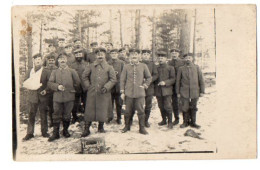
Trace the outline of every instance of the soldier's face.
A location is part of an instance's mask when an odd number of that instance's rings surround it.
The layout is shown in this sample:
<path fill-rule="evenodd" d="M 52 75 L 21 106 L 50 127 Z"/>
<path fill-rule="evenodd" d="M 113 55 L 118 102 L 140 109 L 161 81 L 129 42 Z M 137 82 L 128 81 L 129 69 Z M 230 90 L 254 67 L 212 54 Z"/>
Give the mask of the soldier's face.
<path fill-rule="evenodd" d="M 48 64 L 49 66 L 53 66 L 55 63 L 55 59 L 51 58 L 49 59 L 48 60 Z"/>
<path fill-rule="evenodd" d="M 162 64 L 166 63 L 167 59 L 167 57 L 159 55 L 158 58 L 160 64 Z"/>
<path fill-rule="evenodd" d="M 174 59 L 178 59 L 179 57 L 179 52 L 173 51 L 171 54 L 172 58 Z"/>
<path fill-rule="evenodd" d="M 54 46 L 50 46 L 49 49 L 50 52 L 54 52 L 55 51 L 55 47 Z"/>
<path fill-rule="evenodd" d="M 131 52 L 130 55 L 130 60 L 133 62 L 138 62 L 139 60 L 139 54 L 136 52 Z"/>
<path fill-rule="evenodd" d="M 106 48 L 109 52 L 111 50 L 113 46 L 111 44 L 107 44 L 106 47 Z"/>
<path fill-rule="evenodd" d="M 59 41 L 58 44 L 59 47 L 64 47 L 64 41 Z"/>
<path fill-rule="evenodd" d="M 150 53 L 145 52 L 145 53 L 142 54 L 142 60 L 149 61 L 150 61 L 150 57 L 151 57 Z"/>
<path fill-rule="evenodd" d="M 123 50 L 118 54 L 122 57 L 126 57 L 126 52 L 127 51 Z"/>
<path fill-rule="evenodd" d="M 110 54 L 112 59 L 117 59 L 118 57 L 118 53 L 116 52 L 111 52 Z"/>
<path fill-rule="evenodd" d="M 74 44 L 74 46 L 78 48 L 81 47 L 81 42 L 80 41 L 76 41 Z"/>
<path fill-rule="evenodd" d="M 64 55 L 58 58 L 59 67 L 60 66 L 65 66 L 67 62 L 67 57 Z"/>
<path fill-rule="evenodd" d="M 39 66 L 42 65 L 42 58 L 40 57 L 36 57 L 38 58 L 34 58 L 34 64 L 35 66 Z"/>
<path fill-rule="evenodd" d="M 192 64 L 192 58 L 193 60 L 192 56 L 186 56 L 185 59 L 186 63 L 190 64 L 191 62 Z"/>
<path fill-rule="evenodd" d="M 66 53 L 69 54 L 72 52 L 72 47 L 66 47 L 65 50 Z"/>
<path fill-rule="evenodd" d="M 101 62 L 102 61 L 105 59 L 105 53 L 101 51 L 102 52 L 98 52 L 97 55 L 97 60 Z"/>

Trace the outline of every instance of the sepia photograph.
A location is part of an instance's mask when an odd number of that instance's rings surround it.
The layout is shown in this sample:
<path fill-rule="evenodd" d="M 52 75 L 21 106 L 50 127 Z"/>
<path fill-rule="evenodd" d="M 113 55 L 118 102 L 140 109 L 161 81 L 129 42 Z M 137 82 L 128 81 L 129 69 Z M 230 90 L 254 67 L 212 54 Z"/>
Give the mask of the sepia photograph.
<path fill-rule="evenodd" d="M 222 117 L 217 108 L 218 96 L 217 38 L 218 34 L 217 30 L 218 22 L 216 15 L 218 9 L 213 6 L 155 5 L 89 5 L 87 6 L 16 6 L 12 8 L 13 44 L 13 56 L 15 83 L 15 108 L 13 108 L 13 117 L 15 121 L 15 131 L 13 141 L 14 153 L 18 160 L 67 160 L 74 155 L 79 156 L 79 160 L 88 159 L 92 155 L 98 156 L 117 155 L 120 161 L 120 155 L 131 155 L 170 154 L 205 154 L 213 157 L 218 154 L 218 135 L 216 131 L 222 127 L 216 122 Z"/>

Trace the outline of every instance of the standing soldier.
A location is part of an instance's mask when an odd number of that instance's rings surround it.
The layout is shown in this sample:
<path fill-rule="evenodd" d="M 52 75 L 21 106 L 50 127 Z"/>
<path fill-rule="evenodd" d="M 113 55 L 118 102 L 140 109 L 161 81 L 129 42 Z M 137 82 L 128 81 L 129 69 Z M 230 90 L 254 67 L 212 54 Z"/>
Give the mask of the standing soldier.
<path fill-rule="evenodd" d="M 173 48 L 175 49 L 171 49 L 170 51 L 172 58 L 172 59 L 169 63 L 169 65 L 173 66 L 175 70 L 175 75 L 177 78 L 177 74 L 179 67 L 183 66 L 185 63 L 186 62 L 179 57 L 180 54 L 180 50 Z M 174 115 L 175 121 L 174 119 L 173 126 L 174 126 L 178 124 L 179 124 L 179 104 L 177 95 L 176 91 L 176 87 L 174 86 L 176 86 L 174 83 L 173 87 L 172 104 Z"/>
<path fill-rule="evenodd" d="M 50 43 L 48 46 L 48 55 L 47 56 L 51 55 L 55 56 L 55 61 L 57 59 L 58 55 L 56 52 L 55 45 L 54 47 L 53 43 Z M 43 60 L 43 66 L 47 66 L 47 60 L 49 60 L 45 57 Z"/>
<path fill-rule="evenodd" d="M 71 68 L 75 70 L 78 74 L 81 81 L 80 88 L 79 86 L 79 91 L 75 94 L 75 98 L 74 105 L 72 112 L 72 122 L 70 123 L 74 124 L 78 119 L 77 113 L 81 106 L 81 101 L 83 104 L 83 108 L 85 107 L 86 101 L 85 103 L 86 98 L 84 85 L 82 79 L 82 75 L 87 66 L 87 61 L 86 63 L 83 59 L 83 50 L 81 49 L 77 49 L 73 52 L 75 56 L 75 60 L 73 64 L 72 62 Z M 84 109 L 82 109 L 82 110 L 84 114 Z"/>
<path fill-rule="evenodd" d="M 108 64 L 105 59 L 106 51 L 104 48 L 99 48 L 95 50 L 97 57 L 95 62 L 85 69 L 82 76 L 82 79 L 87 90 L 88 91 L 87 96 L 87 101 L 85 113 L 85 130 L 81 136 L 84 137 L 90 135 L 90 126 L 93 121 L 99 121 L 98 128 L 98 132 L 105 133 L 104 126 L 104 122 L 107 121 L 108 116 L 109 112 L 109 108 L 112 104 L 111 99 L 111 91 L 112 87 L 116 84 L 116 76 L 113 67 Z"/>
<path fill-rule="evenodd" d="M 86 61 L 90 63 L 91 64 L 92 62 L 93 64 L 96 59 L 95 49 L 97 48 L 98 44 L 97 42 L 93 42 L 89 45 L 91 46 L 91 51 L 92 52 L 88 53 Z"/>
<path fill-rule="evenodd" d="M 146 64 L 150 72 L 152 77 L 152 81 L 148 88 L 145 92 L 146 92 L 145 101 L 145 127 L 150 127 L 150 125 L 148 121 L 152 107 L 152 101 L 154 93 L 154 83 L 158 78 L 158 72 L 156 67 L 152 61 L 151 60 L 151 50 L 147 49 L 143 49 L 145 50 L 142 50 L 142 63 Z"/>
<path fill-rule="evenodd" d="M 82 49 L 83 51 L 83 58 L 86 62 L 87 60 L 87 56 L 88 58 L 87 54 L 88 56 L 87 51 L 87 50 L 83 48 L 82 44 L 80 40 L 81 39 L 76 38 L 76 40 L 75 38 L 73 42 L 74 42 L 73 50 L 71 51 L 73 51 L 77 49 Z"/>
<path fill-rule="evenodd" d="M 51 73 L 54 69 L 55 71 L 58 67 L 55 64 L 56 57 L 53 52 L 52 54 L 50 54 L 46 57 L 47 61 L 47 64 L 46 69 L 48 69 Z M 49 110 L 47 111 L 49 111 L 50 125 L 48 126 L 53 127 L 53 111 L 54 113 L 53 106 L 53 92 L 51 91 L 49 91 L 48 107 Z"/>
<path fill-rule="evenodd" d="M 114 102 L 116 105 L 117 119 L 117 123 L 120 124 L 121 124 L 121 119 L 122 103 L 120 97 L 120 76 L 124 66 L 124 62 L 118 59 L 118 50 L 116 49 L 112 49 L 110 52 L 110 54 L 112 58 L 108 63 L 113 66 L 116 75 L 117 81 L 116 85 L 112 88 L 111 92 L 112 98 L 112 115 L 113 115 Z M 113 120 L 113 116 L 110 116 L 112 118 Z"/>
<path fill-rule="evenodd" d="M 65 52 L 65 48 L 64 47 L 65 43 L 65 39 L 63 38 L 59 38 L 58 41 L 58 47 L 56 51 L 57 55 L 59 55 L 61 53 Z"/>
<path fill-rule="evenodd" d="M 41 132 L 43 137 L 49 137 L 48 131 L 47 112 L 47 104 L 48 98 L 47 91 L 48 93 L 47 83 L 49 79 L 50 75 L 50 71 L 49 70 L 42 67 L 42 58 L 41 54 L 37 54 L 32 57 L 34 58 L 33 59 L 34 67 L 26 73 L 26 75 L 25 80 L 29 81 L 29 79 L 34 79 L 33 82 L 27 82 L 27 86 L 25 81 L 24 84 L 23 84 L 25 88 L 29 89 L 28 95 L 29 105 L 29 117 L 28 121 L 27 134 L 23 139 L 25 141 L 29 140 L 34 137 L 34 133 L 35 119 L 38 108 L 39 108 L 41 121 Z M 40 86 L 35 86 L 35 84 L 37 84 Z M 28 85 L 32 86 L 34 87 L 28 87 Z M 35 81 L 37 80 L 38 82 Z"/>
<path fill-rule="evenodd" d="M 63 53 L 59 55 L 57 59 L 59 68 L 55 70 L 52 71 L 48 84 L 49 88 L 54 91 L 53 98 L 53 105 L 54 109 L 53 118 L 53 132 L 52 136 L 47 140 L 50 141 L 50 142 L 60 138 L 59 132 L 60 122 L 63 121 L 63 136 L 67 138 L 70 137 L 68 130 L 70 123 L 71 116 L 71 112 L 73 108 L 75 97 L 76 90 L 78 89 L 80 85 L 80 81 L 79 77 L 77 73 L 74 69 L 69 68 L 67 64 L 67 57 L 68 57 L 66 53 Z"/>
<path fill-rule="evenodd" d="M 125 63 L 125 64 L 129 64 L 129 62 L 130 64 L 129 59 L 126 52 L 125 48 L 121 48 L 117 51 L 119 52 L 118 59 L 119 59 Z"/>
<path fill-rule="evenodd" d="M 111 42 L 107 42 L 106 45 L 106 61 L 107 61 L 111 60 L 110 51 L 111 50 L 113 49 L 113 44 Z"/>
<path fill-rule="evenodd" d="M 167 124 L 167 120 L 166 120 L 168 117 L 168 128 L 171 129 L 173 128 L 172 117 L 172 99 L 173 89 L 173 85 L 175 82 L 175 71 L 173 67 L 167 64 L 167 54 L 166 52 L 162 50 L 158 50 L 157 54 L 158 56 L 159 64 L 157 68 L 158 68 L 158 72 L 159 76 L 158 79 L 155 84 L 155 93 L 160 111 L 161 112 L 162 120 L 158 125 L 160 126 L 165 125 Z"/>
<path fill-rule="evenodd" d="M 191 121 L 190 126 L 196 128 L 200 128 L 200 126 L 196 124 L 196 120 L 197 104 L 199 97 L 203 97 L 205 90 L 204 78 L 200 69 L 199 66 L 192 63 L 192 58 L 193 54 L 192 53 L 188 53 L 183 56 L 183 57 L 185 61 L 185 65 L 179 68 L 177 76 L 176 85 L 176 92 L 179 99 L 180 97 L 181 104 L 181 108 L 183 112 L 183 116 L 184 120 L 182 125 L 179 127 L 183 128 L 187 127 L 189 124 L 189 119 L 191 119 Z"/>
<path fill-rule="evenodd" d="M 139 62 L 140 56 L 140 50 L 138 49 L 131 49 L 129 50 L 130 54 L 130 64 L 125 65 L 120 78 L 120 86 L 121 98 L 125 101 L 126 105 L 125 122 L 125 126 L 123 130 L 122 129 L 122 133 L 124 133 L 130 130 L 130 119 L 132 114 L 136 109 L 138 113 L 139 125 L 139 133 L 144 134 L 148 134 L 148 133 L 145 129 L 145 115 L 144 111 L 145 97 L 145 91 L 149 86 L 152 80 L 152 78 L 148 68 L 145 64 Z"/>
<path fill-rule="evenodd" d="M 67 58 L 67 64 L 70 68 L 71 66 L 71 64 L 75 62 L 75 57 L 73 53 L 72 52 L 72 44 L 69 43 L 65 45 L 64 50 L 65 48 L 65 53 L 66 53 L 68 57 Z"/>

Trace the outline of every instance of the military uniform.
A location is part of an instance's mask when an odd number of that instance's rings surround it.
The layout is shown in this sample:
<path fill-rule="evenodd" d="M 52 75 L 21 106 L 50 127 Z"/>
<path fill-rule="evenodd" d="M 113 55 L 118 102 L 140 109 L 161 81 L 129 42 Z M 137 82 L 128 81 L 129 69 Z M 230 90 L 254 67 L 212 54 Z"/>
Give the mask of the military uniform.
<path fill-rule="evenodd" d="M 40 79 L 40 83 L 42 83 L 42 86 L 37 90 L 29 90 L 28 92 L 29 110 L 27 132 L 27 134 L 24 140 L 28 140 L 33 137 L 34 132 L 35 120 L 36 114 L 39 107 L 41 122 L 41 132 L 43 137 L 49 137 L 48 131 L 47 112 L 47 107 L 49 95 L 49 90 L 47 86 L 47 83 L 49 79 L 51 73 L 50 70 L 44 68 L 40 67 L 35 67 L 29 70 L 26 74 L 25 81 L 29 78 L 32 73 L 30 72 L 35 72 L 40 71 L 41 68 L 42 70 L 42 71 Z M 40 94 L 45 89 L 46 93 L 47 94 L 43 95 Z"/>
<path fill-rule="evenodd" d="M 120 79 L 121 73 L 123 69 L 124 65 L 123 61 L 122 61 L 118 59 L 111 59 L 108 63 L 113 66 L 114 69 L 116 74 L 117 81 L 116 85 L 112 88 L 111 92 L 112 100 L 112 116 L 110 116 L 113 120 L 113 109 L 114 103 L 116 104 L 117 120 L 118 124 L 119 122 L 120 124 L 121 118 L 122 102 L 120 98 Z"/>
<path fill-rule="evenodd" d="M 54 91 L 53 98 L 53 105 L 54 109 L 53 118 L 53 125 L 54 127 L 53 132 L 53 136 L 48 141 L 52 141 L 59 138 L 59 130 L 60 122 L 63 121 L 63 134 L 65 137 L 69 137 L 68 129 L 70 124 L 71 114 L 71 112 L 73 108 L 75 98 L 75 94 L 78 89 L 79 89 L 80 83 L 81 82 L 79 77 L 76 71 L 67 66 L 64 68 L 59 67 L 58 69 L 52 71 L 48 84 L 49 88 Z M 64 91 L 60 91 L 58 88 L 59 85 L 63 85 L 66 89 Z"/>
<path fill-rule="evenodd" d="M 179 68 L 177 76 L 176 85 L 176 93 L 181 96 L 181 108 L 183 112 L 184 122 L 183 126 L 181 127 L 186 127 L 188 126 L 189 118 L 191 119 L 191 124 L 189 124 L 193 127 L 199 128 L 199 127 L 196 123 L 197 102 L 199 98 L 201 93 L 203 94 L 205 92 L 205 88 L 204 79 L 201 71 L 199 67 L 199 66 L 196 65 L 192 63 L 188 64 L 186 64 L 183 66 Z M 191 55 L 192 57 L 192 54 L 188 54 L 184 56 Z"/>
<path fill-rule="evenodd" d="M 147 133 L 144 127 L 145 127 L 145 115 L 144 111 L 145 97 L 145 86 L 149 87 L 150 84 L 152 80 L 152 77 L 148 68 L 145 64 L 141 63 L 133 63 L 125 65 L 121 75 L 120 82 L 120 88 L 121 92 L 125 94 L 126 111 L 125 116 L 125 127 L 123 130 L 123 132 L 130 130 L 130 122 L 131 114 L 135 111 L 133 110 L 137 110 L 138 114 L 139 124 L 139 132 L 143 134 L 147 134 Z"/>
<path fill-rule="evenodd" d="M 94 63 L 94 62 L 96 59 L 96 54 L 93 52 L 89 53 L 87 55 L 86 61 L 90 63 L 90 64 Z"/>

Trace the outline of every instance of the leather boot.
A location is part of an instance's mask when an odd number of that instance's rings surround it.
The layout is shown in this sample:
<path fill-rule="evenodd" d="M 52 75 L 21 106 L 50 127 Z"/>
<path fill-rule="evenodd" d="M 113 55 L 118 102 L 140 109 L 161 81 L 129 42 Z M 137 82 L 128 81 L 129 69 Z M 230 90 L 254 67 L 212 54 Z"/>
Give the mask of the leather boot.
<path fill-rule="evenodd" d="M 73 111 L 72 116 L 71 124 L 75 124 L 79 119 L 76 112 L 74 112 Z"/>
<path fill-rule="evenodd" d="M 51 142 L 55 140 L 60 138 L 59 131 L 60 123 L 53 123 L 53 132 L 52 136 L 49 137 L 48 141 Z"/>
<path fill-rule="evenodd" d="M 183 113 L 183 124 L 179 127 L 181 128 L 185 128 L 189 126 L 188 121 L 189 114 L 188 116 L 189 113 L 185 112 L 183 112 Z"/>
<path fill-rule="evenodd" d="M 104 126 L 104 122 L 99 122 L 98 127 L 98 132 L 101 133 L 105 133 Z"/>
<path fill-rule="evenodd" d="M 196 110 L 194 109 L 192 110 L 191 111 L 191 125 L 190 126 L 194 128 L 199 129 L 200 127 L 200 126 L 196 124 Z"/>
<path fill-rule="evenodd" d="M 148 121 L 150 115 L 150 111 L 148 110 L 146 110 L 145 113 L 145 127 L 148 128 L 150 127 L 150 125 Z"/>
<path fill-rule="evenodd" d="M 82 133 L 81 137 L 86 137 L 90 135 L 90 130 L 89 129 L 91 125 L 91 122 L 85 122 L 85 128 L 83 134 Z"/>
<path fill-rule="evenodd" d="M 70 121 L 63 121 L 63 136 L 67 138 L 71 136 L 70 135 L 68 131 L 69 125 L 70 125 Z"/>
<path fill-rule="evenodd" d="M 162 118 L 162 121 L 157 124 L 160 126 L 162 126 L 167 124 L 166 117 L 164 110 L 165 109 L 160 109 L 161 114 Z"/>
<path fill-rule="evenodd" d="M 138 115 L 139 123 L 139 133 L 144 134 L 145 135 L 149 133 L 145 130 L 145 115 Z"/>
<path fill-rule="evenodd" d="M 25 141 L 29 140 L 35 136 L 32 134 L 27 134 L 23 139 L 23 141 Z"/>
<path fill-rule="evenodd" d="M 173 128 L 172 117 L 172 112 L 169 112 L 168 115 L 168 128 L 171 129 Z"/>
<path fill-rule="evenodd" d="M 178 123 L 179 125 L 179 119 L 175 119 L 173 123 L 173 126 L 177 125 Z"/>
<path fill-rule="evenodd" d="M 122 129 L 122 133 L 124 133 L 128 131 L 130 131 L 130 117 L 128 116 L 124 116 L 125 122 L 125 127 Z"/>

